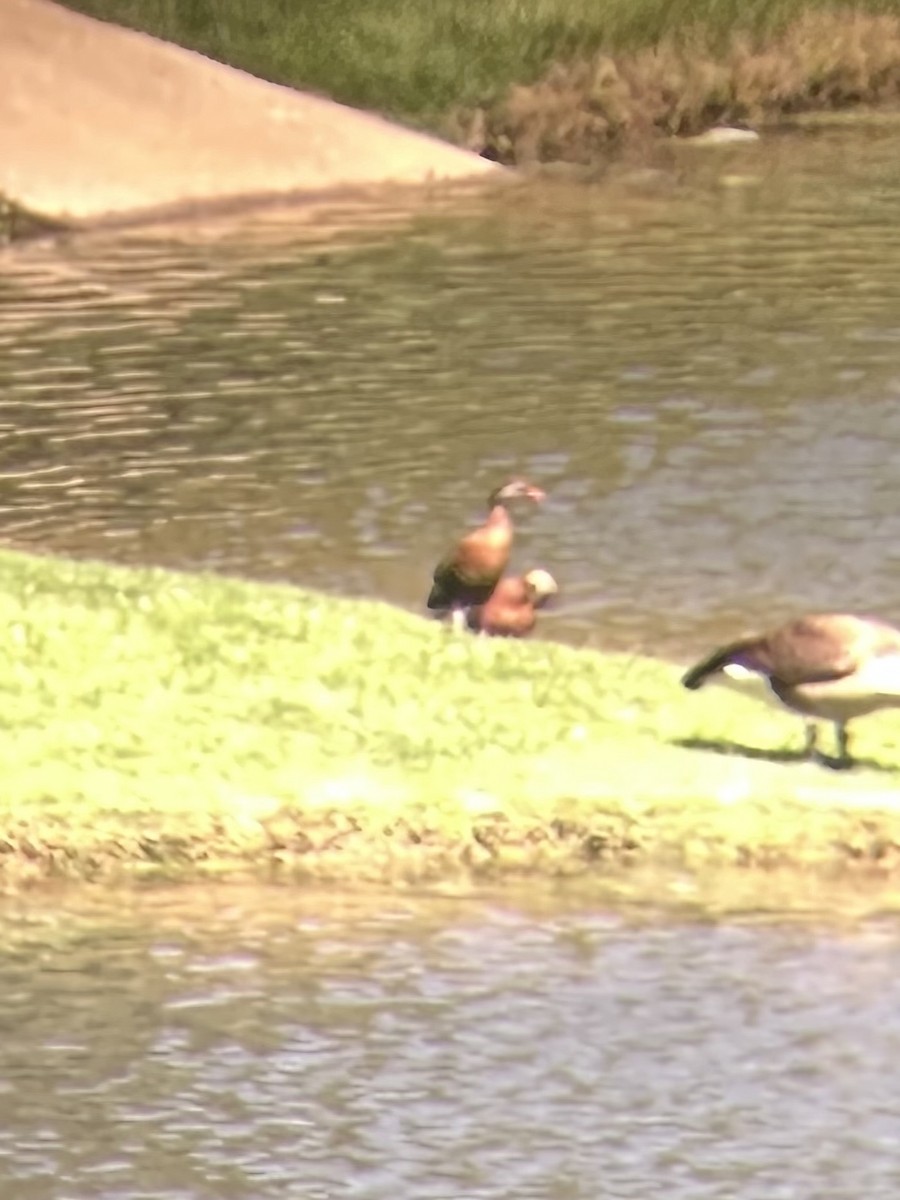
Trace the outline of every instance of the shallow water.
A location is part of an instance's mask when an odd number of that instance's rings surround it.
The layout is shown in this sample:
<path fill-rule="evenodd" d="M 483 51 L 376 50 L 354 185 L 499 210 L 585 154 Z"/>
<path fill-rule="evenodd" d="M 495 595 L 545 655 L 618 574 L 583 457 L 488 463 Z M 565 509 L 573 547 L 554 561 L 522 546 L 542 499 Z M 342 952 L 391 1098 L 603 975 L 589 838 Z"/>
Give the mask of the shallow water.
<path fill-rule="evenodd" d="M 119 560 L 218 569 L 420 605 L 434 562 L 458 529 L 477 518 L 486 492 L 510 472 L 530 474 L 550 490 L 550 503 L 521 517 L 517 564 L 549 566 L 559 577 L 567 602 L 543 629 L 569 641 L 680 652 L 702 648 L 712 636 L 806 607 L 900 611 L 895 565 L 900 532 L 895 483 L 900 440 L 900 180 L 896 124 L 788 135 L 727 151 L 665 148 L 655 171 L 619 172 L 594 184 L 544 179 L 447 210 L 426 205 L 414 218 L 352 232 L 328 221 L 265 228 L 98 236 L 8 250 L 0 286 L 0 536 L 16 544 Z"/>
<path fill-rule="evenodd" d="M 894 919 L 871 919 L 855 926 L 647 920 L 559 900 L 529 912 L 476 900 L 348 899 L 260 891 L 129 896 L 112 915 L 6 903 L 0 911 L 0 966 L 5 1034 L 0 1044 L 0 1191 L 17 1200 L 198 1200 L 205 1197 L 491 1198 L 708 1197 L 894 1200 L 898 1180 L 895 1062 L 900 1051 L 900 929 Z"/>

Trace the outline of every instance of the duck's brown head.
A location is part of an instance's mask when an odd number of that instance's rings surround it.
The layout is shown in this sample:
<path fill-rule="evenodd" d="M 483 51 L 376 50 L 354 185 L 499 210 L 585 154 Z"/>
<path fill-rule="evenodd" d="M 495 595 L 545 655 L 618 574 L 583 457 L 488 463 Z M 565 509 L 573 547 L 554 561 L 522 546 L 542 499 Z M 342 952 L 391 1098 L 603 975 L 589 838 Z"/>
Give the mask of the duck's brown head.
<path fill-rule="evenodd" d="M 558 586 L 552 575 L 544 569 L 537 568 L 525 573 L 524 580 L 533 605 L 538 608 L 544 605 L 559 592 Z"/>
<path fill-rule="evenodd" d="M 504 506 L 513 499 L 526 499 L 536 503 L 542 502 L 546 498 L 543 490 L 523 479 L 513 479 L 493 491 L 488 500 L 488 506 L 492 509 L 498 506 Z"/>

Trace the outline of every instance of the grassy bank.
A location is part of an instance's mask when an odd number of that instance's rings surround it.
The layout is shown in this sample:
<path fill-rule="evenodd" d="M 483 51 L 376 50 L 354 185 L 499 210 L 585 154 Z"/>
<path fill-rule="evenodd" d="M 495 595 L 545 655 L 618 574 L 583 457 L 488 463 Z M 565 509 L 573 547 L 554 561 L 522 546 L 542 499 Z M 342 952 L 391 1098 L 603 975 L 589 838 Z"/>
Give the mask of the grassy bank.
<path fill-rule="evenodd" d="M 861 867 L 883 873 L 893 871 L 900 831 L 895 789 L 900 745 L 890 720 L 863 725 L 858 750 L 874 764 L 844 775 L 778 757 L 799 744 L 797 722 L 729 696 L 687 697 L 677 686 L 677 667 L 647 659 L 582 651 L 547 643 L 514 644 L 450 636 L 431 622 L 375 603 L 331 599 L 294 589 L 37 558 L 4 551 L 0 618 L 6 634 L 0 750 L 5 767 L 0 812 L 0 877 L 9 885 L 51 877 L 188 876 L 248 873 L 352 882 L 537 872 L 553 874 L 608 870 L 617 865 Z M 760 756 L 725 753 L 736 741 Z"/>
<path fill-rule="evenodd" d="M 456 0 L 451 4 L 423 4 L 415 0 L 300 0 L 155 0 L 75 0 L 70 7 L 156 34 L 273 80 L 318 90 L 349 103 L 376 109 L 430 128 L 509 162 L 592 159 L 622 142 L 656 133 L 693 133 L 718 121 L 759 120 L 799 110 L 895 99 L 900 91 L 900 0 L 867 0 L 849 7 L 830 0 L 763 0 L 750 6 L 735 0 L 518 0 Z"/>

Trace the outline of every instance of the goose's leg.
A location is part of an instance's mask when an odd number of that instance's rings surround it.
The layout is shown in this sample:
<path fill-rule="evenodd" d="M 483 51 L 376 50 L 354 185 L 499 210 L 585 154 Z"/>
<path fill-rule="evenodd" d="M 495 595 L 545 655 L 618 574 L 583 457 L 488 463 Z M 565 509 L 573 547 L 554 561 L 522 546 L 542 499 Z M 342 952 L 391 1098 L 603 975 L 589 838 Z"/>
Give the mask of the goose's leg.
<path fill-rule="evenodd" d="M 847 724 L 843 722 L 835 722 L 835 732 L 837 752 L 836 765 L 845 768 L 852 765 L 852 759 L 849 752 L 849 738 Z"/>
<path fill-rule="evenodd" d="M 452 610 L 451 623 L 452 629 L 454 633 L 463 633 L 466 628 L 466 613 L 465 609 L 456 607 Z"/>
<path fill-rule="evenodd" d="M 804 756 L 811 759 L 815 758 L 817 754 L 818 730 L 815 722 L 810 720 L 805 720 L 805 727 L 804 750 Z"/>

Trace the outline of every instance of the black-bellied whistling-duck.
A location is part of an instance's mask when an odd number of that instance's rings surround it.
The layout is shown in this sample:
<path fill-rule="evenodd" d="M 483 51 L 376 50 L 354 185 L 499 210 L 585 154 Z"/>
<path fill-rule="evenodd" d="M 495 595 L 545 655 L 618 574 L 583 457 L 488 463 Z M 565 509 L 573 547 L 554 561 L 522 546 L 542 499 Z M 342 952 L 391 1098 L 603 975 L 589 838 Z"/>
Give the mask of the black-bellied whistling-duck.
<path fill-rule="evenodd" d="M 811 614 L 789 622 L 767 633 L 746 637 L 718 649 L 689 670 L 682 678 L 683 685 L 692 691 L 714 678 L 741 691 L 751 690 L 756 683 L 755 697 L 761 699 L 758 685 L 761 680 L 782 704 L 806 718 L 806 754 L 817 753 L 817 733 L 813 718 L 834 723 L 837 749 L 835 765 L 850 766 L 847 725 L 851 720 L 886 708 L 900 707 L 900 631 L 882 621 L 843 614 Z"/>
<path fill-rule="evenodd" d="M 465 609 L 486 603 L 508 564 L 514 535 L 513 524 L 507 505 L 515 499 L 526 499 L 539 504 L 545 497 L 544 491 L 522 479 L 514 479 L 495 490 L 488 499 L 489 516 L 482 525 L 464 535 L 436 567 L 427 604 L 428 609 L 452 613 L 454 626 L 461 629 L 465 624 Z"/>
<path fill-rule="evenodd" d="M 502 577 L 485 603 L 468 609 L 466 615 L 468 627 L 475 632 L 491 636 L 526 637 L 535 627 L 537 610 L 558 592 L 558 586 L 550 573 L 542 569 L 534 569 L 522 576 Z"/>

